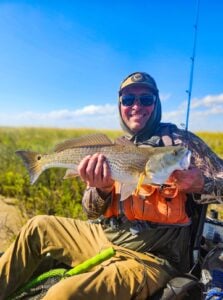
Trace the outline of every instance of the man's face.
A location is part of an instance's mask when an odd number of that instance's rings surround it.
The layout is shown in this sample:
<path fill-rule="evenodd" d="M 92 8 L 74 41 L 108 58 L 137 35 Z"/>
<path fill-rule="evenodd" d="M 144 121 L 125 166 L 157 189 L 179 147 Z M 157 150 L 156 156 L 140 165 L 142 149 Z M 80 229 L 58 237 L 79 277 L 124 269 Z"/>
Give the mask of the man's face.
<path fill-rule="evenodd" d="M 145 125 L 149 119 L 154 109 L 154 103 L 148 106 L 143 106 L 140 102 L 139 97 L 145 95 L 143 96 L 150 95 L 148 96 L 154 95 L 150 89 L 148 87 L 138 85 L 140 86 L 134 86 L 126 87 L 122 92 L 121 98 L 126 96 L 129 95 L 133 95 L 135 96 L 135 100 L 131 106 L 126 106 L 121 103 L 120 106 L 121 116 L 124 122 L 127 126 L 130 129 L 135 133 L 139 132 Z"/>

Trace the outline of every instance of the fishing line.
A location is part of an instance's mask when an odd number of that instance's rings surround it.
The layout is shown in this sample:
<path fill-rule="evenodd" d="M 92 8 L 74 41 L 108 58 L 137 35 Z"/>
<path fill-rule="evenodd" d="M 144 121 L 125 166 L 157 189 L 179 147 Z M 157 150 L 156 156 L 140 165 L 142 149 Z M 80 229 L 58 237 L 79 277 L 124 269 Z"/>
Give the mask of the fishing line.
<path fill-rule="evenodd" d="M 186 89 L 186 93 L 188 94 L 187 111 L 186 118 L 186 123 L 185 128 L 187 132 L 188 130 L 189 119 L 190 107 L 191 99 L 193 83 L 194 67 L 196 52 L 197 41 L 198 23 L 199 16 L 200 0 L 197 0 L 196 14 L 194 28 L 194 38 L 192 55 L 191 60 L 191 66 L 189 82 L 189 87 L 187 91 Z"/>

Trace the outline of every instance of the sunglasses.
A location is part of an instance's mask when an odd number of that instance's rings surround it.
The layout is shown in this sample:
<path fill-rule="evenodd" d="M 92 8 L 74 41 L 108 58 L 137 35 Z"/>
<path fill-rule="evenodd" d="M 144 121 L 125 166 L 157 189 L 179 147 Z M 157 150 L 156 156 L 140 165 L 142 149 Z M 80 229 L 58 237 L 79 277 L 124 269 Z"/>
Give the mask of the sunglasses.
<path fill-rule="evenodd" d="M 137 98 L 141 106 L 146 106 L 144 107 L 150 106 L 154 104 L 156 100 L 156 96 L 152 94 L 144 94 L 137 96 L 133 94 L 128 94 L 120 97 L 120 101 L 123 106 L 129 107 L 133 105 Z"/>

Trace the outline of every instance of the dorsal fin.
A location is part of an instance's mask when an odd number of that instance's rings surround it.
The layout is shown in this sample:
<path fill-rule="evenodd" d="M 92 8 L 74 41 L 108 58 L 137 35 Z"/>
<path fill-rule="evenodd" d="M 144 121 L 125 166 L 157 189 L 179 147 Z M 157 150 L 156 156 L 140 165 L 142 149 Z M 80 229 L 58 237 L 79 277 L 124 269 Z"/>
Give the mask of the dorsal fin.
<path fill-rule="evenodd" d="M 129 146 L 133 146 L 133 147 L 136 145 L 132 144 L 134 143 L 124 137 L 117 137 L 119 138 L 115 139 L 114 144 L 122 145 L 127 146 L 127 145 Z"/>
<path fill-rule="evenodd" d="M 98 145 L 111 145 L 112 143 L 112 142 L 105 134 L 99 133 L 95 133 L 97 134 L 93 134 L 79 137 L 78 138 L 70 139 L 56 145 L 54 151 L 56 152 L 60 152 L 66 149 L 84 147 Z"/>

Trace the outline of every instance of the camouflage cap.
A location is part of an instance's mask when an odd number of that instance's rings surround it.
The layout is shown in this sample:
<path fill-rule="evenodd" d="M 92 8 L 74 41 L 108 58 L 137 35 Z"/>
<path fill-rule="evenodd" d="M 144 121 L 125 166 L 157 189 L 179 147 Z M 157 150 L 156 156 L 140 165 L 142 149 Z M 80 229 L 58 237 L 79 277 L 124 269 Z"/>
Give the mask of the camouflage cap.
<path fill-rule="evenodd" d="M 119 91 L 119 93 L 125 88 L 128 86 L 137 85 L 135 84 L 140 85 L 138 84 L 147 86 L 150 88 L 155 91 L 158 91 L 156 83 L 154 79 L 148 74 L 144 72 L 135 72 L 127 76 L 122 82 Z"/>

